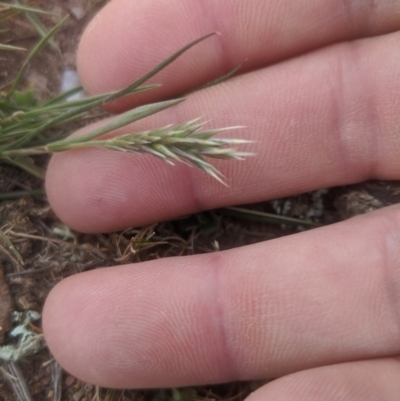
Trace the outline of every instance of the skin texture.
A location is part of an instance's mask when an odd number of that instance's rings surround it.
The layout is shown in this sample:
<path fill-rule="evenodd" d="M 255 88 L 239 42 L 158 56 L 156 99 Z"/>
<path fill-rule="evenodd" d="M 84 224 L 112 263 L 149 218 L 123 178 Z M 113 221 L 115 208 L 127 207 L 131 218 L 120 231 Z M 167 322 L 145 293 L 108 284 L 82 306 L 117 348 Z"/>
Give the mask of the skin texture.
<path fill-rule="evenodd" d="M 185 103 L 134 124 L 129 130 L 141 130 L 186 120 L 202 115 L 215 127 L 242 125 L 247 127 L 233 135 L 256 141 L 257 155 L 243 162 L 215 163 L 227 178 L 228 189 L 201 172 L 182 165 L 170 167 L 152 158 L 95 150 L 72 151 L 52 157 L 45 183 L 50 203 L 60 218 L 73 228 L 85 232 L 102 232 L 140 225 L 214 207 L 259 201 L 329 186 L 348 184 L 372 178 L 400 179 L 400 103 L 400 1 L 298 1 L 180 0 L 111 0 L 87 28 L 79 48 L 78 65 L 83 85 L 92 94 L 124 87 L 186 43 L 212 31 L 221 32 L 190 51 L 151 81 L 164 84 L 159 90 L 112 104 L 109 108 L 116 111 L 181 93 L 224 73 L 246 59 L 243 74 L 220 85 L 190 95 Z M 110 387 L 161 387 L 276 377 L 282 377 L 251 394 L 251 400 L 395 400 L 399 393 L 400 315 L 400 207 L 392 207 L 331 226 L 243 248 L 206 255 L 168 259 L 92 271 L 65 279 L 51 291 L 44 310 L 43 323 L 46 339 L 54 355 L 68 371 L 87 381 Z"/>

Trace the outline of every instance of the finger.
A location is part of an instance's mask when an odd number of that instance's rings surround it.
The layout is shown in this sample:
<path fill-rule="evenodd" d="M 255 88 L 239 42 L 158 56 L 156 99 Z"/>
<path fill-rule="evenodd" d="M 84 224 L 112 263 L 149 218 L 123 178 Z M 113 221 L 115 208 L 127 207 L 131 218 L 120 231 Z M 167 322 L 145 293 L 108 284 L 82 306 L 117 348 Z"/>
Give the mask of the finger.
<path fill-rule="evenodd" d="M 398 109 L 400 94 L 400 60 L 399 55 L 400 33 L 334 46 L 282 64 L 242 76 L 218 86 L 193 94 L 186 102 L 140 122 L 127 130 L 144 130 L 189 120 L 202 115 L 215 127 L 246 125 L 246 129 L 224 134 L 236 137 L 245 137 L 256 142 L 241 149 L 257 152 L 256 156 L 241 162 L 231 161 L 212 162 L 225 176 L 229 187 L 224 186 L 201 171 L 181 165 L 170 166 L 149 156 L 140 156 L 108 151 L 92 150 L 71 152 L 53 157 L 48 170 L 46 188 L 51 205 L 60 218 L 76 230 L 98 232 L 119 229 L 175 217 L 201 210 L 235 204 L 255 202 L 330 186 L 349 184 L 371 178 L 395 179 L 400 177 L 400 138 L 398 131 L 400 116 Z"/>
<path fill-rule="evenodd" d="M 397 206 L 331 226 L 263 243 L 228 251 L 196 256 L 173 258 L 92 271 L 68 278 L 52 290 L 44 308 L 43 325 L 47 342 L 53 354 L 67 371 L 86 381 L 109 387 L 163 387 L 276 377 L 307 368 L 360 359 L 383 357 L 400 354 L 400 269 L 399 254 L 400 210 Z"/>
<path fill-rule="evenodd" d="M 100 93 L 127 86 L 171 54 L 191 41 L 211 32 L 220 32 L 222 36 L 216 36 L 199 45 L 151 81 L 163 84 L 162 89 L 119 102 L 122 108 L 141 102 L 179 94 L 222 75 L 246 60 L 243 72 L 336 42 L 385 33 L 400 29 L 400 8 L 397 0 L 373 1 L 302 0 L 291 2 L 272 0 L 230 1 L 196 0 L 192 1 L 178 0 L 165 2 L 142 0 L 117 0 L 108 4 L 93 21 L 84 34 L 78 53 L 79 72 L 85 87 L 90 93 Z"/>
<path fill-rule="evenodd" d="M 399 400 L 400 386 L 400 358 L 383 359 L 355 362 L 336 365 L 302 371 L 274 381 L 259 389 L 248 397 L 246 401 L 322 401 L 374 401 L 378 400 L 395 401 Z"/>

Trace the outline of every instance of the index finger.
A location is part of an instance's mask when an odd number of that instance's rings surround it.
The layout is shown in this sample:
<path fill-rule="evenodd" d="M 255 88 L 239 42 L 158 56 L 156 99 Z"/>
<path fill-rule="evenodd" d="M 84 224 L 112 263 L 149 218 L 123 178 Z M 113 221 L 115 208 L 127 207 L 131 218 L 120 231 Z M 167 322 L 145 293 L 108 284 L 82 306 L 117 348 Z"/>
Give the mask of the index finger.
<path fill-rule="evenodd" d="M 248 1 L 234 0 L 193 0 L 189 2 L 182 0 L 161 1 L 143 0 L 113 0 L 94 19 L 83 36 L 78 53 L 78 63 L 81 79 L 87 91 L 91 93 L 101 93 L 126 86 L 177 50 L 191 41 L 211 32 L 220 32 L 222 36 L 216 36 L 199 45 L 159 74 L 152 81 L 163 84 L 161 88 L 119 102 L 117 109 L 127 108 L 137 104 L 182 93 L 222 75 L 245 61 L 242 71 L 254 69 L 336 42 L 387 33 L 400 29 L 400 4 L 399 0 L 372 1 L 302 0 L 283 2 L 279 0 L 252 0 Z"/>

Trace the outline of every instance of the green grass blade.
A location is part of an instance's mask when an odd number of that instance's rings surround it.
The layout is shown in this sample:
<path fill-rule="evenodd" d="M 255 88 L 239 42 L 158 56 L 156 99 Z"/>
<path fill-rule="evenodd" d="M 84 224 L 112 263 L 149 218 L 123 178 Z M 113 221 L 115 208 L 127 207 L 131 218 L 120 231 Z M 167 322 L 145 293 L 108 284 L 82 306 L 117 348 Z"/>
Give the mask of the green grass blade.
<path fill-rule="evenodd" d="M 80 106 L 83 106 L 92 102 L 100 100 L 102 101 L 103 98 L 110 95 L 111 93 L 103 94 L 96 95 L 75 100 L 65 101 L 68 97 L 82 90 L 82 87 L 78 87 L 64 93 L 53 99 L 42 107 L 34 110 L 35 113 L 45 113 L 51 111 L 58 110 Z M 149 90 L 154 89 L 160 87 L 159 83 L 154 85 L 142 86 L 132 91 L 131 94 Z M 33 111 L 27 114 L 31 115 Z M 113 93 L 117 92 L 112 92 Z"/>
<path fill-rule="evenodd" d="M 52 15 L 57 15 L 53 13 L 48 11 L 37 8 L 29 7 L 24 5 L 18 4 L 12 4 L 1 2 L 0 3 L 0 7 L 3 7 L 7 9 L 24 12 L 28 12 L 41 14 Z"/>
<path fill-rule="evenodd" d="M 110 102 L 128 94 L 131 91 L 137 88 L 160 71 L 170 64 L 180 56 L 191 48 L 197 44 L 216 34 L 212 33 L 204 36 L 190 43 L 179 50 L 171 56 L 163 61 L 150 71 L 132 84 L 126 88 L 107 98 L 105 102 Z"/>
<path fill-rule="evenodd" d="M 41 179 L 44 179 L 45 175 L 45 174 L 44 170 L 35 165 L 33 161 L 30 157 L 17 157 L 13 158 L 2 158 L 3 161 L 16 166 L 28 172 L 34 176 Z"/>
<path fill-rule="evenodd" d="M 163 110 L 173 106 L 183 101 L 183 99 L 177 99 L 141 106 L 126 112 L 116 117 L 105 125 L 98 128 L 78 137 L 68 139 L 60 141 L 47 145 L 47 149 L 52 152 L 59 151 L 73 144 L 89 141 L 100 136 L 122 127 Z"/>
<path fill-rule="evenodd" d="M 11 51 L 26 51 L 27 49 L 20 47 L 10 45 L 2 44 L 0 42 L 0 50 Z"/>
<path fill-rule="evenodd" d="M 13 82 L 12 86 L 8 92 L 6 96 L 6 100 L 10 98 L 16 89 L 21 80 L 24 73 L 31 60 L 43 49 L 54 34 L 58 31 L 68 18 L 68 16 L 66 16 L 56 25 L 49 31 L 47 35 L 43 38 L 39 42 L 34 48 L 26 59 Z"/>
<path fill-rule="evenodd" d="M 0 147 L 0 156 L 12 158 L 21 155 L 32 155 L 38 153 L 31 148 L 38 146 L 45 146 L 46 150 L 39 151 L 39 154 L 50 152 L 59 151 L 70 148 L 72 144 L 88 141 L 97 137 L 141 119 L 173 106 L 183 101 L 183 99 L 173 99 L 175 100 L 166 101 L 142 106 L 126 112 L 114 118 L 110 122 L 99 128 L 79 137 L 54 141 L 54 138 L 43 141 L 36 141 L 36 144 L 31 144 L 31 147 L 23 149 L 20 145 L 29 137 L 36 136 L 41 127 L 37 128 L 33 135 L 31 130 L 21 131 L 24 136 L 10 143 Z M 64 117 L 62 124 L 68 122 Z M 57 124 L 52 124 L 53 129 Z M 7 136 L 15 134 L 8 133 Z M 81 117 L 82 113 L 76 116 Z M 1 136 L 0 138 L 0 146 L 1 144 Z"/>
<path fill-rule="evenodd" d="M 82 86 L 78 86 L 76 87 L 71 89 L 60 94 L 49 101 L 45 103 L 43 107 L 49 106 L 57 104 L 64 102 L 66 102 L 69 97 L 83 91 L 83 87 Z"/>
<path fill-rule="evenodd" d="M 104 99 L 110 95 L 106 94 L 107 95 L 100 95 L 99 99 L 87 104 L 82 106 L 76 107 L 52 118 L 48 118 L 45 123 L 41 124 L 38 128 L 30 130 L 26 135 L 16 141 L 1 148 L 0 153 L 10 149 L 16 149 L 20 148 L 26 144 L 30 139 L 42 133 L 48 129 L 55 127 L 61 124 L 75 120 L 86 112 L 102 105 L 105 103 Z M 139 88 L 133 88 L 130 93 L 135 93 L 133 92 Z M 183 99 L 176 99 L 178 104 Z M 149 115 L 154 113 L 152 111 Z M 171 102 L 171 106 L 173 105 Z"/>
<path fill-rule="evenodd" d="M 26 17 L 42 38 L 46 38 L 47 34 L 48 36 L 48 31 L 39 19 L 37 15 L 33 13 L 25 11 L 27 12 L 24 13 Z M 54 49 L 61 55 L 61 51 L 59 47 L 54 40 L 50 37 L 48 41 L 49 45 Z"/>

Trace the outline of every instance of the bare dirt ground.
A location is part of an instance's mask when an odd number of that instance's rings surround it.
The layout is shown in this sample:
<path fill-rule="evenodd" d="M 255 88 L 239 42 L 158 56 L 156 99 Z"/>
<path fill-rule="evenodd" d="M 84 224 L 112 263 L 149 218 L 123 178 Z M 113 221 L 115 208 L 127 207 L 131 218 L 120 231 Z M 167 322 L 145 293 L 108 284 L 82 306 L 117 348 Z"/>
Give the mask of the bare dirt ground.
<path fill-rule="evenodd" d="M 47 294 L 55 284 L 67 276 L 99 267 L 130 263 L 176 255 L 187 255 L 221 250 L 287 235 L 306 228 L 296 225 L 273 224 L 246 216 L 239 216 L 228 210 L 206 212 L 177 220 L 111 234 L 87 235 L 72 232 L 57 219 L 51 211 L 44 195 L 19 197 L 16 192 L 42 188 L 42 182 L 15 168 L 5 165 L 0 167 L 0 193 L 7 198 L 17 195 L 14 199 L 0 200 L 0 230 L 5 233 L 22 259 L 17 258 L 4 240 L 0 238 L 0 325 L 4 328 L 0 333 L 0 343 L 12 343 L 5 334 L 13 325 L 10 319 L 10 312 L 32 310 L 40 312 Z M 37 354 L 17 362 L 12 367 L 3 362 L 0 374 L 0 400 L 10 401 L 24 399 L 16 395 L 11 385 L 13 376 L 19 376 L 18 381 L 27 386 L 33 400 L 56 400 L 79 401 L 104 400 L 168 400 L 175 401 L 211 399 L 241 400 L 259 385 L 259 383 L 234 383 L 228 385 L 177 390 L 135 391 L 118 391 L 98 388 L 80 381 L 61 370 L 46 348 Z M 319 224 L 327 224 L 400 201 L 400 183 L 370 182 L 350 187 L 321 191 L 272 202 L 249 206 L 253 210 L 280 214 L 289 217 L 306 218 Z M 30 3 L 54 11 L 61 15 L 70 14 L 71 18 L 56 38 L 63 55 L 47 47 L 32 64 L 27 72 L 25 86 L 32 89 L 45 100 L 59 91 L 62 70 L 66 68 L 75 69 L 75 55 L 80 36 L 85 25 L 106 1 L 98 0 L 53 0 L 49 2 L 39 1 Z M 38 40 L 37 33 L 23 17 L 17 17 L 7 22 L 8 31 L 2 34 L 6 40 L 18 45 L 29 47 Z M 0 89 L 12 80 L 23 59 L 19 53 L 0 53 Z M 40 334 L 40 321 L 30 326 Z"/>

